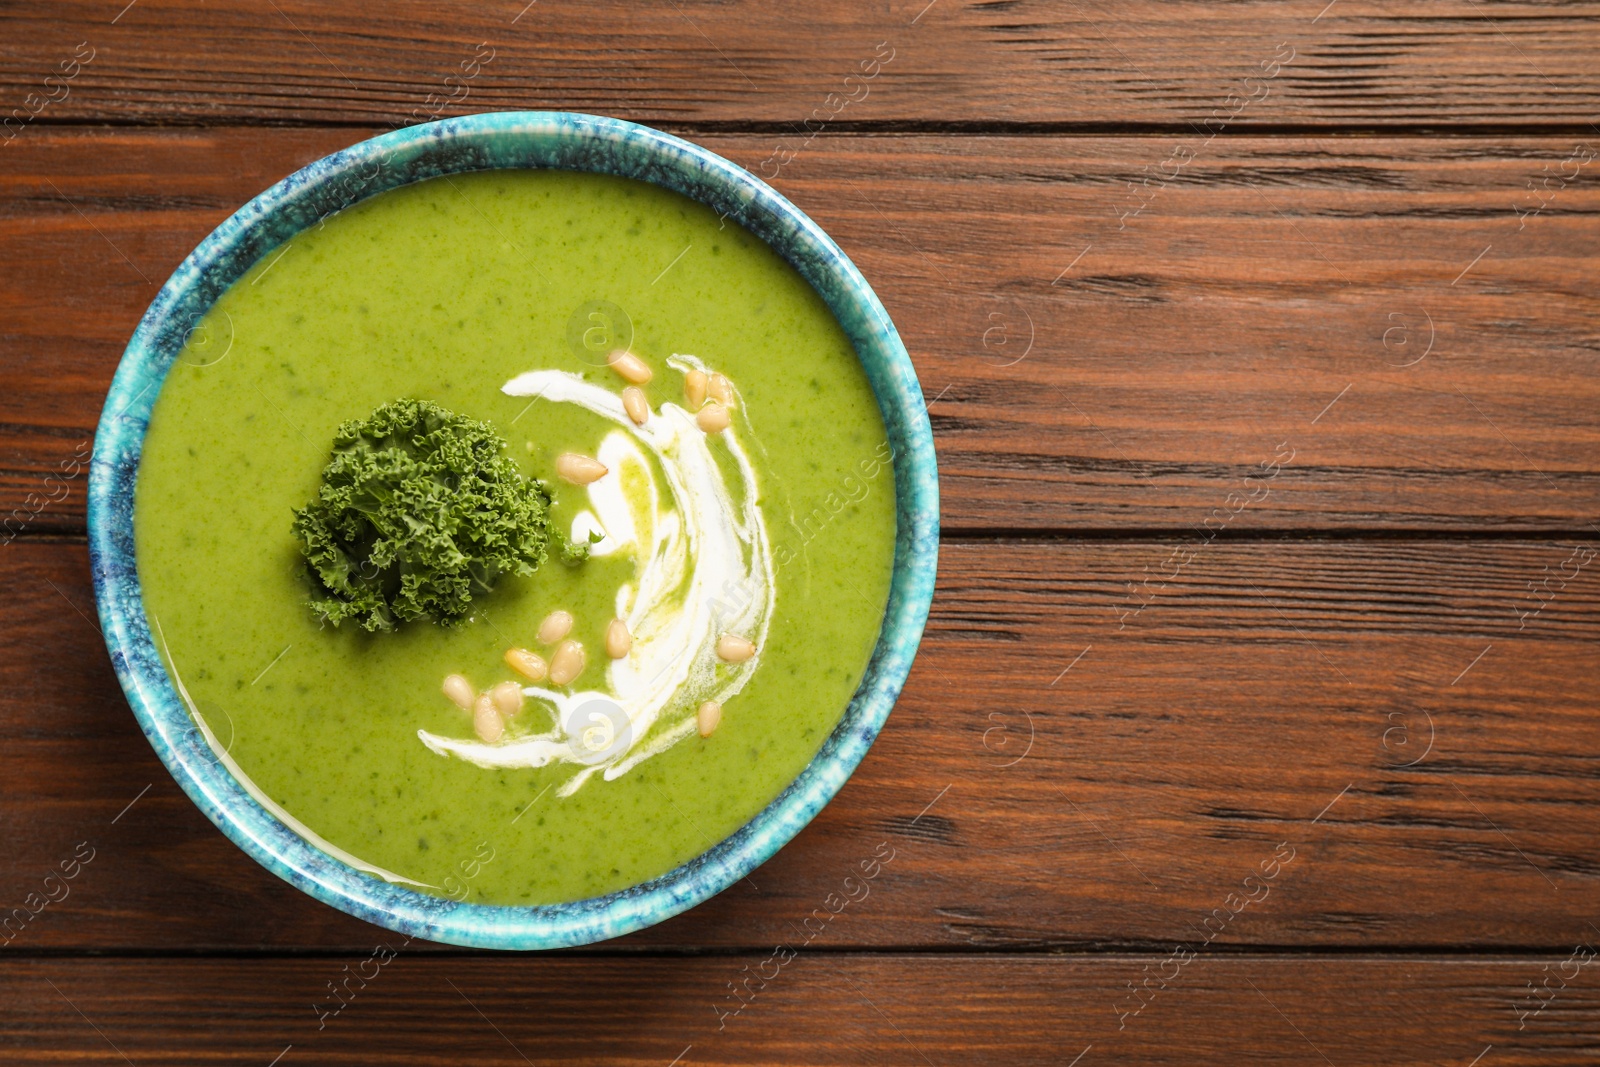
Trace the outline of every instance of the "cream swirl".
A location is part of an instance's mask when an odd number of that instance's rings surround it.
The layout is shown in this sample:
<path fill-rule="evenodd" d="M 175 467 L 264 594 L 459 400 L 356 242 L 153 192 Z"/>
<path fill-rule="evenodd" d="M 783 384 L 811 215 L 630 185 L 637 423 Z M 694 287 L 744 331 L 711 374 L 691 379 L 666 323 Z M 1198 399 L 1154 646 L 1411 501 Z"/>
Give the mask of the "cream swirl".
<path fill-rule="evenodd" d="M 669 402 L 635 426 L 617 394 L 565 371 L 543 370 L 521 374 L 501 387 L 506 394 L 576 404 L 614 423 L 597 454 L 609 473 L 587 486 L 589 507 L 574 519 L 571 537 L 577 542 L 601 534 L 591 551 L 596 557 L 629 552 L 635 557 L 634 581 L 617 590 L 615 610 L 634 638 L 628 656 L 608 662 L 605 690 L 564 691 L 529 685 L 524 694 L 548 705 L 555 715 L 551 730 L 492 743 L 446 738 L 419 729 L 421 741 L 440 755 L 454 755 L 485 768 L 534 767 L 567 761 L 583 768 L 558 791 L 568 796 L 598 771 L 609 781 L 696 732 L 697 705 L 709 699 L 722 703 L 741 691 L 760 663 L 775 600 L 771 546 L 759 503 L 758 482 L 736 426 L 712 436 L 701 431 L 691 410 Z M 739 664 L 721 662 L 714 648 L 723 632 L 753 640 L 758 654 Z M 706 369 L 694 356 L 674 355 L 668 364 L 680 372 Z M 714 450 L 725 450 L 728 463 L 720 461 Z"/>

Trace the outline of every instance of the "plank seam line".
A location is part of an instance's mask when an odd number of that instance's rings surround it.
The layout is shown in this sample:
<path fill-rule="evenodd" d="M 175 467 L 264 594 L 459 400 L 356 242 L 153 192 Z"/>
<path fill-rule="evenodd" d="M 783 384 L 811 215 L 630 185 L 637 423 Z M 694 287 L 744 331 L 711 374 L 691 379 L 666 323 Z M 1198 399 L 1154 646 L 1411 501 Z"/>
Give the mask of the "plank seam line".
<path fill-rule="evenodd" d="M 1395 960 L 1452 962 L 1495 961 L 1518 962 L 1570 953 L 1570 942 L 1554 942 L 1546 946 L 1423 945 L 1357 946 L 1317 945 L 1210 945 L 1207 955 L 1252 960 L 1346 959 L 1369 962 Z M 1113 959 L 1171 954 L 1171 941 L 1153 941 L 1104 946 L 1019 946 L 968 948 L 948 945 L 905 945 L 864 948 L 851 946 L 810 946 L 806 952 L 838 958 L 944 957 L 952 960 L 1026 958 L 1055 958 L 1077 960 Z M 354 944 L 348 948 L 198 949 L 117 948 L 32 949 L 7 953 L 11 958 L 38 962 L 118 959 L 131 960 L 252 960 L 281 961 L 341 959 L 367 950 Z M 605 959 L 612 960 L 765 958 L 771 947 L 730 946 L 706 948 L 684 946 L 650 949 L 552 950 L 541 953 L 543 959 Z M 499 962 L 505 957 L 473 950 L 444 947 L 412 950 L 416 959 Z"/>
<path fill-rule="evenodd" d="M 868 120 L 832 123 L 817 139 L 892 135 L 978 137 L 1164 137 L 1193 135 L 1193 121 L 1153 122 L 1051 122 Z M 1219 139 L 1277 136 L 1294 137 L 1346 137 L 1379 140 L 1408 138 L 1567 137 L 1592 135 L 1593 127 L 1586 122 L 1554 123 L 1479 123 L 1446 121 L 1423 123 L 1235 123 L 1214 135 Z M 369 119 L 343 118 L 300 119 L 280 117 L 229 116 L 225 121 L 208 121 L 204 117 L 179 115 L 168 118 L 98 117 L 40 117 L 29 124 L 34 129 L 205 130 L 250 129 L 343 129 L 381 131 L 389 129 L 387 112 L 377 112 Z M 796 136 L 797 126 L 784 121 L 706 120 L 640 120 L 663 131 L 686 135 Z"/>

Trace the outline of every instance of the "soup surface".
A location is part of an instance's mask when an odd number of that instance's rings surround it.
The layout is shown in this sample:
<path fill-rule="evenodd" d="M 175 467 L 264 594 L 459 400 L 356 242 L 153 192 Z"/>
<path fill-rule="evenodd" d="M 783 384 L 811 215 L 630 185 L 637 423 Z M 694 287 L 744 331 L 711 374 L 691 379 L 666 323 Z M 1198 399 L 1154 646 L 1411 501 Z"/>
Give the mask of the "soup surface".
<path fill-rule="evenodd" d="M 875 644 L 890 581 L 895 523 L 890 452 L 875 399 L 846 336 L 805 280 L 758 239 L 681 195 L 627 179 L 561 172 L 499 171 L 432 180 L 381 194 L 306 231 L 264 257 L 216 303 L 166 377 L 152 417 L 137 485 L 135 525 L 140 575 L 151 629 L 216 755 L 298 831 L 365 870 L 436 894 L 495 904 L 551 904 L 604 894 L 662 874 L 738 829 L 802 771 L 841 716 Z M 316 493 L 338 427 L 400 397 L 424 400 L 493 425 L 523 474 L 551 487 L 553 526 L 575 542 L 600 538 L 587 562 L 564 564 L 557 549 L 533 577 L 504 577 L 454 626 L 419 620 L 379 634 L 318 621 L 292 518 Z M 583 675 L 567 687 L 519 678 L 503 657 L 514 646 L 552 655 L 535 633 L 552 610 L 569 611 L 587 655 Z M 480 690 L 508 680 L 529 684 L 527 704 L 492 745 L 474 733 L 474 718 L 441 695 L 441 679 L 462 673 Z M 738 391 L 728 431 L 699 434 L 684 383 L 696 367 L 723 374 Z M 627 383 L 605 360 L 620 345 L 649 366 L 650 422 L 637 429 L 607 406 Z M 747 663 L 710 662 L 694 642 L 735 620 L 759 641 Z M 582 487 L 557 479 L 555 457 L 568 452 L 609 460 L 607 476 Z M 583 693 L 615 698 L 632 718 L 588 727 L 569 718 Z M 630 656 L 608 659 L 604 631 L 615 615 L 640 628 Z M 708 693 L 721 698 L 721 723 L 702 737 L 694 707 Z M 693 573 L 664 572 L 677 549 Z"/>

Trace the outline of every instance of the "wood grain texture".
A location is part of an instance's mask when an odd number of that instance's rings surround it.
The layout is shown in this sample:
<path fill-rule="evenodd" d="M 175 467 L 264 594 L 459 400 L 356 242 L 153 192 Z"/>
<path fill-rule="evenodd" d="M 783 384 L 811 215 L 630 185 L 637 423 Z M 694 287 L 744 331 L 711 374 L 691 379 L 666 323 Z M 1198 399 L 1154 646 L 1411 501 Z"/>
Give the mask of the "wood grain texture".
<path fill-rule="evenodd" d="M 1593 644 L 1600 635 L 1600 560 L 1582 560 L 1600 544 L 1293 541 L 1231 545 L 1224 539 L 1198 548 L 1174 582 L 1143 588 L 1143 609 L 1131 615 L 1125 582 L 1163 564 L 1183 541 L 947 544 L 928 638 L 891 722 L 848 786 L 812 826 L 751 878 L 684 916 L 606 947 L 608 951 L 755 949 L 792 936 L 886 842 L 895 855 L 863 899 L 817 935 L 817 948 L 1068 949 L 1162 944 L 1192 935 L 1286 841 L 1294 856 L 1263 898 L 1226 927 L 1217 946 L 1557 948 L 1587 934 L 1600 872 L 1600 724 L 1593 715 Z M 9 826 L 0 905 L 14 908 L 83 841 L 96 851 L 65 900 L 31 919 L 3 951 L 357 949 L 375 932 L 271 878 L 207 823 L 153 757 L 116 686 L 94 627 L 83 546 L 20 542 L 0 551 L 0 584 L 12 597 L 0 634 L 0 805 Z M 1531 597 L 1526 584 L 1577 569 L 1576 578 Z"/>
<path fill-rule="evenodd" d="M 1264 465 L 1282 467 L 1272 490 L 1229 521 L 1233 529 L 1586 531 L 1600 510 L 1600 345 L 1591 280 L 1600 266 L 1600 193 L 1570 138 L 1216 138 L 822 136 L 777 175 L 775 184 L 835 236 L 871 279 L 905 337 L 924 384 L 939 450 L 945 527 L 958 530 L 1191 530 L 1253 486 Z M 82 487 L 44 481 L 89 438 L 119 353 L 161 280 L 233 208 L 290 171 L 363 135 L 358 130 L 38 130 L 17 139 L 0 174 L 0 305 L 7 351 L 0 405 L 0 515 L 41 532 L 82 530 Z M 704 143 L 759 170 L 771 139 L 713 135 Z"/>
<path fill-rule="evenodd" d="M 1569 962 L 1600 940 L 1600 727 L 1594 700 L 1600 607 L 1600 336 L 1597 319 L 1600 2 L 932 0 L 804 5 L 397 1 L 376 7 L 280 0 L 257 6 L 186 0 L 25 0 L 0 7 L 0 995 L 0 1059 L 9 1064 L 931 1064 L 1539 1064 L 1592 1062 L 1600 1045 L 1600 969 Z M 938 593 L 915 671 L 885 731 L 836 801 L 752 878 L 651 931 L 567 954 L 490 957 L 401 939 L 315 902 L 260 869 L 202 817 L 154 758 L 111 674 L 93 614 L 79 467 L 125 341 L 162 281 L 208 231 L 253 195 L 304 164 L 375 132 L 431 116 L 525 107 L 593 111 L 673 129 L 767 178 L 834 236 L 873 282 L 913 352 L 939 447 L 945 531 Z M 331 984 L 370 972 L 376 944 L 399 952 L 335 1016 Z"/>
<path fill-rule="evenodd" d="M 1600 1035 L 1600 997 L 1592 963 L 1518 1030 L 1527 984 L 1562 969 L 1570 953 L 1485 960 L 1197 955 L 1119 1031 L 1117 1006 L 1131 1002 L 1126 985 L 1161 969 L 1167 955 L 954 958 L 934 955 L 848 957 L 802 951 L 779 969 L 768 954 L 673 959 L 419 958 L 402 953 L 378 968 L 367 950 L 347 957 L 267 960 L 17 960 L 0 972 L 0 1042 L 10 1063 L 172 1064 L 437 1064 L 504 1065 L 598 1063 L 664 1067 L 669 1064 L 838 1065 L 1014 1064 L 1023 1065 L 1312 1063 L 1394 1065 L 1467 1064 L 1492 1045 L 1483 1062 L 1506 1066 L 1590 1063 Z M 717 1008 L 735 1002 L 727 987 L 764 966 L 768 976 L 736 1016 L 719 1016 Z M 349 982 L 352 997 L 340 1014 L 320 1020 L 314 1005 L 334 1006 L 326 985 L 358 970 L 374 978 Z"/>
<path fill-rule="evenodd" d="M 0 17 L 0 37 L 10 43 L 0 64 L 0 99 L 6 110 L 30 108 L 29 94 L 56 96 L 41 121 L 388 123 L 427 113 L 530 108 L 592 111 L 658 124 L 733 122 L 795 125 L 838 109 L 829 93 L 855 93 L 839 121 L 1088 124 L 1185 124 L 1221 114 L 1235 127 L 1294 124 L 1373 128 L 1454 124 L 1589 124 L 1600 103 L 1591 65 L 1595 3 L 1569 3 L 1550 7 L 1489 0 L 1267 3 L 1050 2 L 1046 0 L 820 3 L 800 9 L 691 0 L 661 5 L 402 0 L 382 8 L 285 1 L 264 5 L 216 5 L 197 0 L 140 0 L 119 13 L 121 3 L 36 1 L 8 5 Z M 66 94 L 43 82 L 82 42 L 95 51 Z M 894 58 L 865 89 L 843 83 L 884 41 Z M 471 80 L 446 82 L 483 45 L 494 57 Z M 1257 83 L 1272 56 L 1294 56 L 1265 86 Z"/>

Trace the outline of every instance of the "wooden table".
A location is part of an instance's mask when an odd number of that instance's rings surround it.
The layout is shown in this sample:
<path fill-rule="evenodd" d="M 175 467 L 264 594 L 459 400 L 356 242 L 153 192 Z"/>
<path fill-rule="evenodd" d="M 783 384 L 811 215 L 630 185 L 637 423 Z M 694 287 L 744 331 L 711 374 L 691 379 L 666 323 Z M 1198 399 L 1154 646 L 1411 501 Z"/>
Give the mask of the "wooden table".
<path fill-rule="evenodd" d="M 33 0 L 0 11 L 0 464 L 0 589 L 0 906 L 29 914 L 0 933 L 0 1059 L 7 1063 L 552 1063 L 1513 1064 L 1594 1062 L 1600 1025 L 1600 726 L 1594 715 L 1600 629 L 1600 329 L 1596 325 L 1600 4 L 967 0 L 743 6 L 699 0 L 380 5 L 154 0 Z M 922 377 L 940 453 L 946 539 L 929 632 L 901 703 L 860 771 L 817 821 L 750 880 L 657 929 L 579 952 L 498 956 L 411 944 L 336 1015 L 318 1021 L 333 984 L 399 938 L 314 902 L 260 869 L 200 816 L 149 751 L 116 685 L 94 621 L 79 470 L 121 348 L 160 283 L 206 233 L 248 198 L 306 162 L 386 128 L 436 115 L 509 108 L 571 109 L 633 118 L 687 136 L 770 178 L 854 256 L 897 321 Z M 886 844 L 894 860 L 835 915 L 847 874 Z"/>

